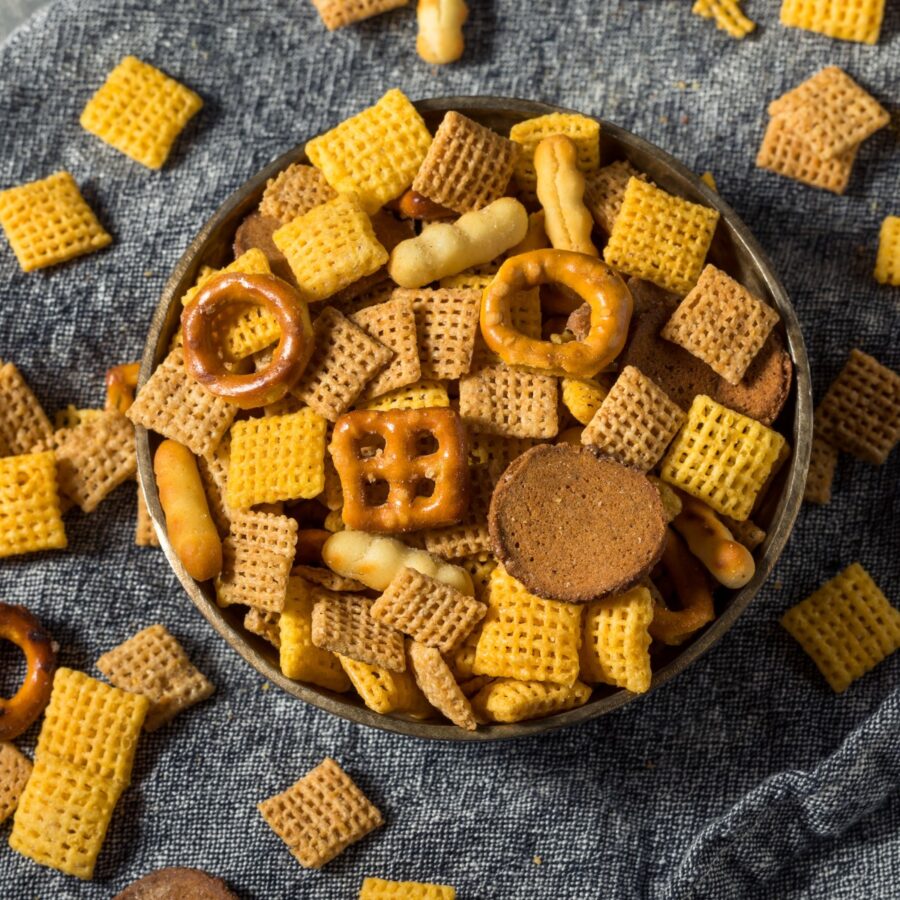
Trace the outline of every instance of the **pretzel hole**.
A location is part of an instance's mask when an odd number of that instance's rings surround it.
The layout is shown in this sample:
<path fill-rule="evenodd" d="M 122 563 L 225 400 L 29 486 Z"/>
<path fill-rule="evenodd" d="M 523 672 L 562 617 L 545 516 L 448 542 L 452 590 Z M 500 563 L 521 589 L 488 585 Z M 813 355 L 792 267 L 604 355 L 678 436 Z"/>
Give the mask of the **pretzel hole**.
<path fill-rule="evenodd" d="M 15 644 L 0 637 L 0 698 L 10 698 L 16 694 L 24 681 L 27 670 L 26 658 L 22 650 Z"/>
<path fill-rule="evenodd" d="M 416 490 L 415 497 L 430 498 L 434 493 L 436 485 L 433 479 L 427 478 L 423 478 L 418 481 L 416 485 Z"/>
<path fill-rule="evenodd" d="M 387 502 L 390 489 L 388 482 L 383 479 L 379 479 L 374 481 L 366 483 L 363 488 L 364 501 L 366 506 L 373 507 L 383 506 Z"/>
<path fill-rule="evenodd" d="M 386 445 L 386 441 L 384 437 L 375 433 L 370 433 L 363 436 L 357 441 L 356 448 L 356 454 L 358 459 L 370 459 L 376 456 L 384 450 Z"/>
<path fill-rule="evenodd" d="M 419 457 L 429 455 L 436 453 L 439 448 L 439 442 L 433 433 L 429 431 L 421 431 L 416 433 L 415 438 L 415 449 L 414 453 L 415 457 Z"/>

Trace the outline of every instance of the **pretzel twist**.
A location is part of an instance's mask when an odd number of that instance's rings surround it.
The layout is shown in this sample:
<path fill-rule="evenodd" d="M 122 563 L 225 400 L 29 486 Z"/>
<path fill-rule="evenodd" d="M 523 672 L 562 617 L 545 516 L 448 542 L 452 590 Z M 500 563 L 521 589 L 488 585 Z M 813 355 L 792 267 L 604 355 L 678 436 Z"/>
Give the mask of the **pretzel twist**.
<path fill-rule="evenodd" d="M 577 150 L 572 140 L 563 135 L 553 135 L 542 140 L 535 149 L 534 162 L 537 178 L 537 196 L 545 212 L 545 229 L 553 248 L 600 256 L 591 239 L 593 220 L 583 201 L 585 180 L 577 164 Z"/>
<path fill-rule="evenodd" d="M 105 378 L 106 394 L 105 409 L 109 411 L 114 410 L 124 414 L 130 407 L 134 400 L 140 366 L 139 362 L 116 365 L 107 370 Z"/>
<path fill-rule="evenodd" d="M 244 409 L 256 408 L 279 401 L 302 375 L 313 350 L 313 333 L 307 305 L 293 287 L 275 276 L 226 273 L 211 278 L 182 313 L 184 356 L 187 373 L 212 393 Z M 216 345 L 215 325 L 225 307 L 237 303 L 262 305 L 277 319 L 281 335 L 269 364 L 255 373 L 239 374 L 229 371 L 222 358 L 222 348 Z"/>
<path fill-rule="evenodd" d="M 631 294 L 621 278 L 607 265 L 595 257 L 563 250 L 537 250 L 507 259 L 483 294 L 481 313 L 481 331 L 487 345 L 506 363 L 579 378 L 593 377 L 615 359 L 624 347 L 632 310 Z M 575 291 L 591 308 L 590 330 L 583 340 L 557 344 L 533 339 L 516 330 L 512 323 L 510 307 L 512 298 L 519 293 L 546 282 L 556 282 Z"/>

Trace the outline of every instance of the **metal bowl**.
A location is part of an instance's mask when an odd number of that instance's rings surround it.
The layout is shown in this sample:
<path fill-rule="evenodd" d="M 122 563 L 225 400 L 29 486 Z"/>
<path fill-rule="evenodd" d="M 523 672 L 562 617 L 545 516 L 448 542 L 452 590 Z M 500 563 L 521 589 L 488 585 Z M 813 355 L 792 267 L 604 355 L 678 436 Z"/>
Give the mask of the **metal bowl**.
<path fill-rule="evenodd" d="M 783 551 L 802 501 L 812 438 L 812 403 L 810 375 L 805 347 L 798 318 L 764 251 L 732 209 L 681 163 L 657 147 L 618 127 L 601 119 L 603 162 L 625 157 L 667 191 L 719 210 L 721 217 L 709 258 L 778 310 L 795 371 L 790 397 L 775 426 L 789 437 L 793 451 L 758 518 L 769 534 L 756 553 L 756 575 L 744 588 L 717 596 L 718 618 L 686 644 L 655 654 L 651 691 L 673 678 L 711 648 L 734 624 L 753 599 Z M 153 474 L 152 453 L 158 438 L 137 428 L 138 469 L 146 500 L 166 557 L 195 605 L 227 643 L 263 676 L 293 696 L 343 718 L 368 726 L 421 738 L 466 741 L 489 741 L 537 734 L 584 722 L 638 699 L 640 695 L 612 688 L 597 688 L 588 704 L 567 712 L 517 724 L 483 726 L 471 733 L 450 724 L 377 714 L 364 707 L 359 700 L 285 678 L 280 672 L 276 652 L 264 641 L 244 630 L 237 610 L 218 608 L 211 585 L 197 583 L 188 575 L 170 547 Z M 220 267 L 230 260 L 232 238 L 239 223 L 258 203 L 268 180 L 292 162 L 307 162 L 302 143 L 275 160 L 230 196 L 200 231 L 170 276 L 150 326 L 139 377 L 142 385 L 165 356 L 178 324 L 181 309 L 180 296 L 194 284 L 202 266 Z M 552 112 L 572 112 L 536 102 L 494 97 L 449 97 L 419 101 L 416 106 L 433 132 L 446 110 L 456 110 L 504 134 L 518 121 Z"/>

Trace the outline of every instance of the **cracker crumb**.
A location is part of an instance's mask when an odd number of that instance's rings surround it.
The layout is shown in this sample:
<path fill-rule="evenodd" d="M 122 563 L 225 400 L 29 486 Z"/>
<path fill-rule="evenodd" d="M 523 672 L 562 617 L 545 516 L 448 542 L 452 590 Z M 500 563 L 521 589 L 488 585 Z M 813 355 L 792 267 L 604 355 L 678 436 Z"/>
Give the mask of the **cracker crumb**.
<path fill-rule="evenodd" d="M 261 687 L 262 691 L 266 692 L 270 690 L 271 686 L 271 684 L 267 681 L 263 683 Z"/>
<path fill-rule="evenodd" d="M 535 865 L 541 865 L 543 861 L 541 856 L 537 855 L 535 855 L 532 860 Z"/>

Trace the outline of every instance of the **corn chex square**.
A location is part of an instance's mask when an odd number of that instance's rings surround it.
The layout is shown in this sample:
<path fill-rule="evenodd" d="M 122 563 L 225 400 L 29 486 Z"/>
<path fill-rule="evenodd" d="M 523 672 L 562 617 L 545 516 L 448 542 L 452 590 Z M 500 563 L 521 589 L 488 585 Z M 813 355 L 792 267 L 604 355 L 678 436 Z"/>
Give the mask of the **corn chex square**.
<path fill-rule="evenodd" d="M 604 251 L 604 259 L 610 265 L 624 273 L 648 280 L 667 290 L 683 294 L 691 290 L 700 276 L 719 218 L 717 211 L 672 195 L 633 176 L 628 182 L 620 209 Z"/>
<path fill-rule="evenodd" d="M 480 367 L 475 373 L 459 378 L 459 403 L 460 415 L 471 432 L 518 438 L 553 438 L 559 430 L 557 379 L 553 376 L 535 373 L 524 369 L 509 367 L 502 363 Z"/>
<path fill-rule="evenodd" d="M 504 195 L 513 173 L 519 150 L 518 145 L 455 111 L 449 111 L 445 115 L 412 184 L 412 189 L 433 202 L 459 213 L 464 213 L 481 209 Z"/>
<path fill-rule="evenodd" d="M 0 742 L 0 824 L 6 821 L 15 811 L 22 793 L 32 771 L 32 762 L 10 742 Z"/>
<path fill-rule="evenodd" d="M 311 0 L 327 29 L 332 31 L 406 5 L 410 0 Z"/>
<path fill-rule="evenodd" d="M 64 428 L 54 433 L 52 440 L 56 458 L 58 483 L 62 494 L 74 502 L 86 513 L 92 512 L 113 490 L 136 474 L 136 457 L 134 427 L 124 415 L 116 410 L 110 410 L 73 428 Z"/>
<path fill-rule="evenodd" d="M 432 709 L 417 686 L 409 666 L 402 672 L 396 672 L 385 668 L 354 660 L 338 654 L 338 659 L 357 693 L 367 708 L 384 715 L 393 713 L 406 714 L 419 718 L 427 717 L 432 714 Z"/>
<path fill-rule="evenodd" d="M 487 602 L 488 609 L 476 651 L 472 674 L 514 678 L 524 681 L 542 681 L 571 686 L 579 676 L 579 652 L 582 636 L 582 607 L 567 603 L 539 598 L 528 592 L 523 585 L 509 575 L 501 565 L 492 572 Z"/>
<path fill-rule="evenodd" d="M 406 667 L 403 634 L 372 616 L 373 601 L 363 595 L 331 592 L 319 587 L 312 587 L 311 591 L 314 603 L 312 615 L 312 641 L 315 646 L 361 662 L 403 673 Z"/>
<path fill-rule="evenodd" d="M 263 251 L 258 248 L 251 248 L 240 255 L 231 263 L 220 269 L 216 269 L 206 266 L 202 268 L 194 285 L 185 292 L 181 299 L 183 307 L 189 305 L 207 282 L 217 275 L 232 273 L 251 274 L 272 274 L 270 263 Z"/>
<path fill-rule="evenodd" d="M 877 44 L 883 20 L 886 0 L 783 0 L 779 19 L 783 25 L 820 33 L 836 39 L 873 44 Z"/>
<path fill-rule="evenodd" d="M 163 361 L 140 390 L 126 415 L 134 423 L 187 446 L 195 455 L 202 456 L 214 452 L 231 425 L 238 408 L 213 395 L 188 376 L 185 369 L 183 351 L 177 347 Z"/>
<path fill-rule="evenodd" d="M 102 848 L 115 805 L 123 789 L 122 785 L 52 755 L 38 755 L 35 760 L 34 768 L 20 799 L 9 841 L 12 849 L 40 864 L 85 880 L 92 878 L 96 861 Z"/>
<path fill-rule="evenodd" d="M 486 467 L 492 470 L 495 482 L 511 462 L 541 442 L 537 439 L 506 437 L 500 435 L 480 433 L 469 434 L 469 465 L 474 468 Z"/>
<path fill-rule="evenodd" d="M 581 679 L 588 683 L 607 683 L 638 693 L 646 692 L 650 686 L 652 675 L 649 651 L 651 640 L 648 628 L 653 618 L 654 606 L 653 599 L 647 586 L 639 586 L 623 594 L 589 604 L 585 612 L 584 635 L 581 647 Z"/>
<path fill-rule="evenodd" d="M 791 130 L 806 141 L 815 155 L 823 160 L 828 160 L 847 152 L 890 123 L 890 113 L 845 72 L 837 66 L 830 65 L 771 103 L 768 109 L 769 116 L 787 116 Z"/>
<path fill-rule="evenodd" d="M 258 504 L 316 497 L 324 490 L 325 481 L 326 420 L 310 408 L 306 407 L 295 413 L 242 420 L 234 423 L 231 429 L 230 457 L 227 487 L 227 503 L 231 510 L 247 509 Z"/>
<path fill-rule="evenodd" d="M 383 824 L 381 813 L 368 799 L 342 768 L 331 757 L 326 759 L 285 791 L 260 803 L 257 807 L 265 821 L 288 846 L 293 856 L 306 868 L 320 868 L 377 827 Z"/>
<path fill-rule="evenodd" d="M 338 194 L 327 182 L 321 172 L 313 166 L 296 163 L 289 166 L 273 178 L 268 181 L 259 205 L 259 214 L 278 220 L 282 225 L 307 212 L 313 208 L 335 198 Z"/>
<path fill-rule="evenodd" d="M 858 145 L 831 159 L 824 160 L 814 154 L 806 141 L 792 130 L 791 122 L 787 116 L 774 116 L 769 122 L 756 161 L 756 166 L 802 183 L 840 195 L 844 193 L 849 183 L 858 149 Z"/>
<path fill-rule="evenodd" d="M 732 385 L 738 385 L 779 319 L 778 313 L 724 272 L 710 264 L 705 267 L 697 283 L 680 304 L 661 330 L 661 337 L 679 345 L 701 360 Z"/>
<path fill-rule="evenodd" d="M 366 877 L 358 895 L 358 900 L 456 900 L 456 890 L 450 886 L 426 883 L 390 881 L 372 877 Z"/>
<path fill-rule="evenodd" d="M 884 219 L 880 229 L 879 244 L 874 276 L 879 283 L 893 286 L 900 287 L 900 216 L 889 216 Z"/>
<path fill-rule="evenodd" d="M 466 730 L 475 730 L 476 724 L 470 702 L 460 688 L 439 650 L 413 640 L 409 642 L 408 650 L 409 666 L 418 686 L 429 703 L 457 726 Z"/>
<path fill-rule="evenodd" d="M 838 449 L 876 465 L 883 464 L 900 438 L 900 375 L 854 347 L 839 375 L 831 385 L 815 412 L 816 428 L 820 436 Z"/>
<path fill-rule="evenodd" d="M 0 361 L 0 456 L 28 454 L 38 445 L 48 440 L 51 436 L 53 429 L 42 407 L 14 363 Z"/>
<path fill-rule="evenodd" d="M 488 515 L 491 497 L 497 480 L 502 472 L 492 465 L 486 464 L 469 467 L 469 502 L 467 512 L 458 524 L 443 528 L 426 530 L 424 533 L 426 549 L 433 554 L 449 560 L 458 560 L 491 552 L 492 548 L 488 525 Z"/>
<path fill-rule="evenodd" d="M 443 382 L 433 379 L 422 379 L 404 387 L 396 389 L 373 399 L 357 402 L 356 408 L 369 410 L 386 411 L 401 409 L 445 408 L 450 406 L 447 389 Z"/>
<path fill-rule="evenodd" d="M 41 180 L 0 191 L 0 224 L 23 271 L 27 272 L 61 263 L 76 257 L 96 251 L 110 244 L 112 240 L 82 196 L 77 184 L 70 173 L 61 170 Z"/>
<path fill-rule="evenodd" d="M 701 394 L 694 399 L 686 421 L 670 448 L 661 466 L 661 479 L 704 502 L 717 512 L 742 522 L 749 517 L 757 496 L 780 463 L 788 444 L 782 435 L 756 421 L 718 404 L 709 397 Z"/>
<path fill-rule="evenodd" d="M 295 558 L 298 525 L 296 520 L 287 516 L 264 512 L 238 511 L 231 513 L 231 525 L 229 533 L 223 542 L 223 568 L 215 583 L 218 605 L 223 606 L 242 604 L 268 612 L 281 612 L 287 591 L 289 572 Z"/>
<path fill-rule="evenodd" d="M 386 589 L 370 609 L 371 616 L 383 624 L 406 634 L 425 646 L 437 648 L 441 653 L 450 653 L 485 615 L 487 609 L 484 604 L 450 586 L 410 568 L 404 567 L 399 570 Z"/>
<path fill-rule="evenodd" d="M 595 446 L 624 464 L 648 471 L 659 462 L 685 418 L 684 413 L 655 382 L 633 366 L 626 365 L 581 436 L 582 444 Z"/>
<path fill-rule="evenodd" d="M 627 160 L 619 160 L 585 175 L 584 203 L 598 226 L 607 234 L 611 232 L 622 205 L 629 180 L 633 177 L 646 181 L 646 176 L 642 173 Z"/>
<path fill-rule="evenodd" d="M 83 770 L 93 777 L 114 783 L 123 789 L 129 785 L 138 740 L 150 703 L 146 697 L 110 686 L 79 671 L 61 667 L 55 673 L 50 701 L 46 709 L 35 753 L 35 759 L 40 760 L 50 756 L 63 760 Z"/>
<path fill-rule="evenodd" d="M 57 468 L 53 452 L 38 453 L 0 458 L 0 558 L 36 551 L 66 548 L 67 540 L 62 517 L 57 485 Z"/>
<path fill-rule="evenodd" d="M 812 659 L 835 692 L 840 693 L 900 647 L 900 611 L 893 607 L 865 569 L 858 563 L 853 563 L 807 598 L 787 611 L 780 622 Z"/>
<path fill-rule="evenodd" d="M 366 386 L 361 396 L 365 399 L 371 399 L 419 381 L 421 377 L 421 368 L 417 338 L 416 320 L 411 297 L 399 296 L 353 313 L 349 317 L 352 322 L 393 352 L 393 357 L 384 369 L 373 377 Z"/>
<path fill-rule="evenodd" d="M 97 660 L 96 667 L 116 687 L 145 697 L 151 702 L 144 723 L 144 731 L 153 732 L 183 711 L 211 696 L 215 689 L 212 683 L 194 667 L 181 645 L 162 625 L 157 624 L 142 630 L 123 643 L 104 654 Z"/>
<path fill-rule="evenodd" d="M 593 419 L 609 392 L 604 386 L 594 379 L 582 379 L 563 377 L 560 381 L 562 402 L 572 415 L 580 424 L 587 425 Z"/>
<path fill-rule="evenodd" d="M 586 174 L 599 168 L 600 152 L 600 124 L 597 120 L 575 114 L 553 113 L 516 123 L 510 130 L 510 140 L 520 145 L 520 152 L 515 168 L 516 183 L 524 192 L 534 194 L 537 181 L 534 165 L 534 156 L 537 146 L 544 138 L 559 134 L 568 137 L 576 146 L 578 168 Z"/>
<path fill-rule="evenodd" d="M 425 157 L 432 140 L 423 120 L 407 97 L 397 89 L 391 89 L 375 104 L 343 122 L 330 131 L 308 142 L 305 149 L 310 160 L 324 175 L 329 184 L 338 192 L 357 194 L 365 212 L 373 213 L 388 201 L 398 196 L 410 186 Z"/>
<path fill-rule="evenodd" d="M 325 300 L 365 276 L 373 274 L 388 261 L 388 253 L 378 240 L 369 217 L 355 197 L 342 194 L 297 217 L 273 233 L 273 241 L 286 258 L 304 298 L 310 302 Z"/>
<path fill-rule="evenodd" d="M 804 501 L 821 505 L 827 504 L 831 501 L 832 484 L 838 460 L 838 450 L 820 436 L 814 433 L 812 444 L 809 467 L 804 492 Z"/>
<path fill-rule="evenodd" d="M 80 123 L 83 128 L 137 162 L 152 169 L 160 169 L 165 162 L 177 137 L 191 118 L 202 108 L 203 102 L 198 95 L 154 67 L 131 56 L 126 56 L 107 77 L 106 81 L 93 96 L 81 114 Z"/>
<path fill-rule="evenodd" d="M 592 692 L 590 687 L 579 680 L 568 686 L 559 684 L 501 678 L 491 682 L 480 690 L 471 700 L 473 710 L 480 720 L 502 723 L 512 723 L 537 718 L 541 718 L 582 706 L 589 700 Z"/>
<path fill-rule="evenodd" d="M 315 321 L 314 328 L 315 345 L 312 356 L 301 378 L 293 390 L 293 394 L 326 419 L 333 422 L 354 403 L 370 380 L 387 365 L 393 356 L 393 352 L 335 309 L 327 306 Z"/>
<path fill-rule="evenodd" d="M 350 689 L 350 682 L 335 654 L 317 647 L 312 640 L 312 615 L 314 600 L 311 588 L 301 577 L 293 576 L 289 579 L 285 604 L 278 622 L 279 633 L 280 667 L 283 674 L 289 678 L 312 683 L 337 692 L 344 692 Z"/>
<path fill-rule="evenodd" d="M 702 17 L 714 20 L 717 27 L 736 39 L 741 40 L 756 28 L 756 24 L 745 15 L 741 9 L 740 0 L 696 0 L 692 8 L 693 13 Z"/>

